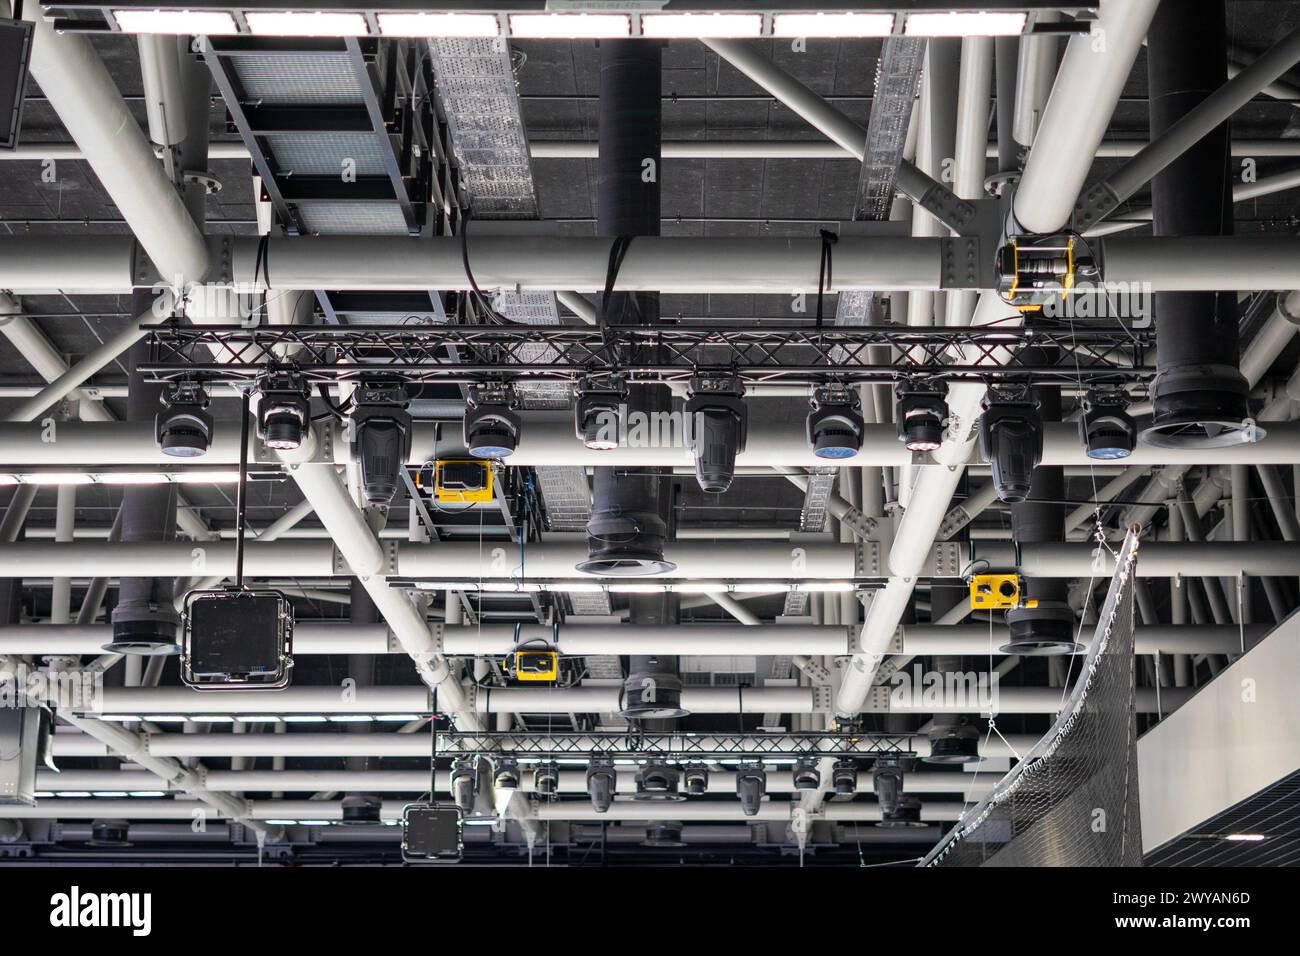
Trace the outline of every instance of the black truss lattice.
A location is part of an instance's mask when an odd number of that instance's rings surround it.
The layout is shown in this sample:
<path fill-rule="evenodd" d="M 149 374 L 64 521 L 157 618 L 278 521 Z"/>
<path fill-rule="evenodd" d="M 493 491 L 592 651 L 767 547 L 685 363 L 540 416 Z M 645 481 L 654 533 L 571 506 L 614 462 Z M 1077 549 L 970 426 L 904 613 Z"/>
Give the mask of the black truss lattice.
<path fill-rule="evenodd" d="M 294 367 L 311 382 L 328 382 L 384 373 L 412 382 L 571 381 L 585 376 L 620 375 L 633 382 L 683 382 L 695 374 L 733 373 L 752 383 L 813 384 L 828 381 L 887 381 L 919 375 L 986 380 L 1007 379 L 1036 384 L 1146 382 L 1155 370 L 1144 365 L 1155 338 L 1151 330 L 1039 328 L 776 327 L 742 330 L 679 326 L 655 328 L 605 328 L 465 326 L 369 326 L 183 327 L 175 325 L 150 329 L 151 358 L 142 371 L 157 381 L 193 374 L 209 381 L 235 383 L 256 378 L 270 365 Z M 213 363 L 213 345 L 231 361 Z"/>
<path fill-rule="evenodd" d="M 564 733 L 550 734 L 450 732 L 438 734 L 437 752 L 445 756 L 468 755 L 489 752 L 520 755 L 598 755 L 623 757 L 662 756 L 685 760 L 721 756 L 762 758 L 795 757 L 844 754 L 857 755 L 889 754 L 912 757 L 911 737 L 907 735 L 802 733 L 794 734 L 710 734 Z"/>

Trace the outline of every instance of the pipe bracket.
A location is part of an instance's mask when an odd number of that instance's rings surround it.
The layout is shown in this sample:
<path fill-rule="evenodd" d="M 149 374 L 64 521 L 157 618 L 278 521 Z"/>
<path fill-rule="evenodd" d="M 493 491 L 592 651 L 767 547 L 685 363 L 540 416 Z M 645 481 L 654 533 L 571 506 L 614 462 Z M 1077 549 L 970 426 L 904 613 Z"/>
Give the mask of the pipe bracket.
<path fill-rule="evenodd" d="M 881 563 L 881 546 L 879 541 L 861 540 L 856 543 L 854 548 L 855 560 L 855 577 L 880 577 L 883 573 Z"/>

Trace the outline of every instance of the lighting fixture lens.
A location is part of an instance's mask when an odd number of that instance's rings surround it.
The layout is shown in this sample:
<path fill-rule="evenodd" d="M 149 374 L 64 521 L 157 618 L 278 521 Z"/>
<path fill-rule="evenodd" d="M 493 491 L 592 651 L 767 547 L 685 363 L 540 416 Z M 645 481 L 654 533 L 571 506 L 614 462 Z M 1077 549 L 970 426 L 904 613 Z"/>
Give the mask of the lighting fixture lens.
<path fill-rule="evenodd" d="M 171 10 L 114 10 L 113 15 L 123 33 L 187 35 L 209 36 L 238 34 L 237 22 L 230 13 L 221 11 Z"/>
<path fill-rule="evenodd" d="M 778 13 L 773 16 L 772 36 L 780 38 L 859 38 L 888 36 L 893 32 L 894 15 L 890 13 L 819 13 Z"/>
<path fill-rule="evenodd" d="M 932 37 L 994 36 L 1011 36 L 1023 33 L 1026 25 L 1027 14 L 1023 12 L 996 12 L 980 11 L 973 12 L 913 13 L 908 15 L 904 29 L 905 35 Z"/>
<path fill-rule="evenodd" d="M 628 37 L 631 33 L 631 21 L 629 16 L 624 14 L 580 14 L 525 14 L 511 15 L 509 19 L 511 36 L 522 39 L 595 39 Z"/>
<path fill-rule="evenodd" d="M 753 38 L 762 35 L 762 14 L 734 13 L 721 13 L 703 14 L 681 13 L 677 14 L 648 14 L 641 17 L 642 35 L 648 38 L 667 39 L 712 38 Z"/>
<path fill-rule="evenodd" d="M 366 36 L 369 31 L 363 14 L 350 12 L 292 11 L 278 12 L 247 12 L 245 17 L 250 33 L 257 36 L 346 37 Z"/>
<path fill-rule="evenodd" d="M 377 18 L 381 34 L 385 36 L 404 37 L 474 38 L 496 38 L 500 32 L 498 17 L 487 13 L 421 13 L 379 13 Z"/>

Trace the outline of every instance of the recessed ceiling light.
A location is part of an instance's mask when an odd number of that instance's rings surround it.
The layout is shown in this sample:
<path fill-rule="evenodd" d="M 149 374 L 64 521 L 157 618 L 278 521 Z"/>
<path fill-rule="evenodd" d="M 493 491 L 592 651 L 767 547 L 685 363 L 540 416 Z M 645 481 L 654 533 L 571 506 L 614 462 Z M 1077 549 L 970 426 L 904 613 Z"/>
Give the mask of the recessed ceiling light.
<path fill-rule="evenodd" d="M 250 12 L 244 14 L 250 33 L 256 36 L 345 37 L 367 36 L 369 32 L 367 23 L 363 14 L 351 12 L 294 11 L 272 12 Z"/>
<path fill-rule="evenodd" d="M 649 38 L 668 39 L 712 38 L 750 38 L 761 36 L 763 19 L 761 14 L 735 13 L 681 13 L 677 14 L 646 14 L 641 17 L 642 35 Z"/>
<path fill-rule="evenodd" d="M 209 36 L 238 34 L 238 24 L 229 12 L 180 9 L 164 10 L 123 9 L 113 11 L 113 16 L 122 32 L 137 34 L 159 34 Z"/>
<path fill-rule="evenodd" d="M 497 16 L 487 13 L 417 13 L 381 13 L 377 15 L 380 32 L 383 36 L 406 37 L 453 38 L 492 38 L 500 35 L 500 24 Z"/>
<path fill-rule="evenodd" d="M 894 13 L 818 13 L 780 13 L 773 16 L 772 36 L 783 38 L 859 38 L 888 36 L 893 32 Z"/>
<path fill-rule="evenodd" d="M 979 11 L 973 12 L 916 13 L 908 14 L 903 33 L 910 36 L 941 37 L 989 36 L 1009 36 L 1023 34 L 1027 20 L 1027 14 L 1023 12 L 998 12 Z"/>
<path fill-rule="evenodd" d="M 509 17 L 510 31 L 513 37 L 523 39 L 595 39 L 628 37 L 631 33 L 631 17 L 625 14 L 580 13 L 576 14 L 516 14 Z"/>

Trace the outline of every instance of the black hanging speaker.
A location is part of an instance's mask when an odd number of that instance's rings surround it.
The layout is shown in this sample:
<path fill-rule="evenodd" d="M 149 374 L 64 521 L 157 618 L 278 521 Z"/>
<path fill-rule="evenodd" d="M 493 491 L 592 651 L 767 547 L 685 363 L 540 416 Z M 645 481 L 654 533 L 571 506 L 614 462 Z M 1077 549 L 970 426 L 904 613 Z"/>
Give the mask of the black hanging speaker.
<path fill-rule="evenodd" d="M 0 20 L 0 148 L 11 149 L 17 146 L 26 81 L 32 44 L 33 24 L 23 20 Z"/>

